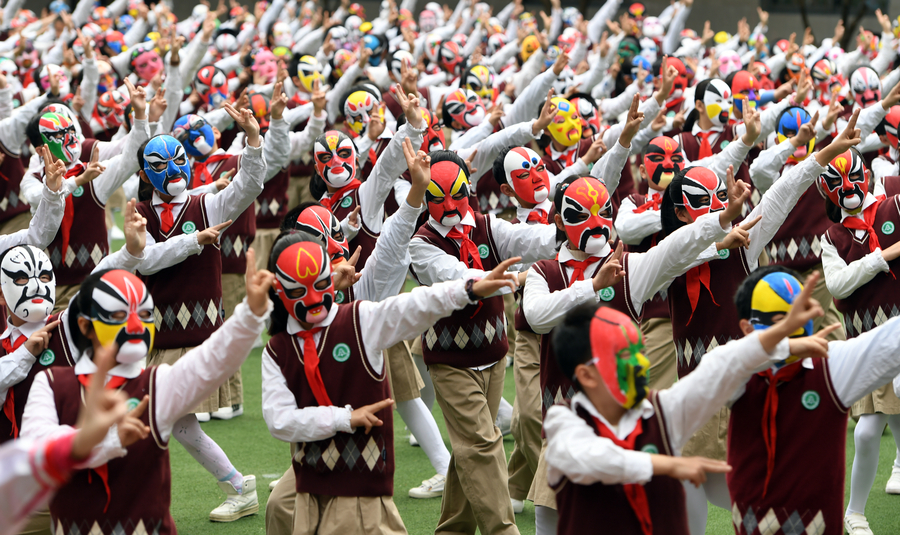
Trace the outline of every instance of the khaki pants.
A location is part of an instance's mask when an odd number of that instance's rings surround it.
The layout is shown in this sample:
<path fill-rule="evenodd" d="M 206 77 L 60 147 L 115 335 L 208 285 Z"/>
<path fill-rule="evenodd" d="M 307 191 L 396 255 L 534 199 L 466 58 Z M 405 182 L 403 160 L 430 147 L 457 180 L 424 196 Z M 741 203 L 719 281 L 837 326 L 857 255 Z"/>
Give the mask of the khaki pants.
<path fill-rule="evenodd" d="M 421 397 L 420 391 L 424 387 L 424 383 L 413 361 L 407 342 L 402 341 L 384 351 L 388 365 L 389 377 L 393 399 L 397 403 L 408 401 Z"/>
<path fill-rule="evenodd" d="M 233 313 L 236 306 L 243 301 L 246 294 L 246 283 L 244 274 L 240 274 L 222 273 L 222 279 L 224 319 L 228 319 Z M 229 378 L 228 382 L 219 387 L 219 398 L 230 398 L 233 405 L 243 404 L 243 396 L 241 370 L 239 369 Z"/>
<path fill-rule="evenodd" d="M 230 388 L 220 389 L 202 402 L 190 412 L 195 413 L 201 413 L 214 412 L 223 407 L 230 407 L 234 404 L 232 402 Z M 154 366 L 161 364 L 167 364 L 172 365 L 194 347 L 188 347 L 186 348 L 162 349 L 153 349 L 147 359 L 147 367 Z"/>
<path fill-rule="evenodd" d="M 117 209 L 121 211 L 124 210 L 127 200 L 126 201 L 124 190 L 120 187 L 114 192 L 107 201 L 105 208 L 106 222 L 108 230 L 110 230 L 115 226 L 115 222 L 113 214 L 113 211 Z"/>
<path fill-rule="evenodd" d="M 78 285 L 60 285 L 56 286 L 56 299 L 53 311 L 54 314 L 61 312 L 67 308 L 71 299 L 77 294 L 80 288 L 80 284 Z"/>
<path fill-rule="evenodd" d="M 645 355 L 650 362 L 648 387 L 652 390 L 663 390 L 673 385 L 677 379 L 677 358 L 671 322 L 668 318 L 651 318 L 641 323 L 641 331 L 644 337 L 645 349 Z"/>
<path fill-rule="evenodd" d="M 309 183 L 312 177 L 295 177 L 293 176 L 289 178 L 288 195 L 289 200 L 288 202 L 289 210 L 305 202 L 315 201 L 309 191 Z"/>
<path fill-rule="evenodd" d="M 723 406 L 719 412 L 713 415 L 707 423 L 690 438 L 683 448 L 682 454 L 684 457 L 699 456 L 726 461 L 728 427 L 730 416 L 730 410 Z"/>
<path fill-rule="evenodd" d="M 842 316 L 837 310 L 832 296 L 828 290 L 825 281 L 823 267 L 819 265 L 814 268 L 802 274 L 801 275 L 801 282 L 814 271 L 818 271 L 820 276 L 813 293 L 813 297 L 820 303 L 825 312 L 824 316 L 818 317 L 813 320 L 813 332 L 816 332 L 823 327 L 836 323 L 842 323 Z M 846 340 L 846 335 L 843 326 L 828 335 L 827 340 Z"/>
<path fill-rule="evenodd" d="M 391 496 L 369 497 L 351 497 L 318 495 L 302 493 L 296 495 L 294 508 L 293 535 L 347 535 L 351 534 L 396 535 L 408 534 Z"/>
<path fill-rule="evenodd" d="M 258 269 L 268 269 L 269 258 L 275 239 L 280 232 L 279 229 L 264 229 L 258 228 L 256 232 L 256 236 L 251 246 L 255 251 Z"/>
<path fill-rule="evenodd" d="M 265 509 L 266 535 L 291 535 L 293 530 L 293 517 L 296 495 L 296 480 L 294 471 L 292 466 L 290 466 L 273 489 L 267 500 Z"/>
<path fill-rule="evenodd" d="M 442 501 L 441 516 L 435 534 L 454 533 L 474 534 L 476 527 L 484 534 L 518 534 L 507 486 L 508 475 L 501 433 L 495 424 L 504 383 L 505 363 L 501 361 L 489 368 L 479 371 L 439 364 L 430 366 L 429 371 L 435 387 L 437 401 L 443 413 L 452 447 L 452 452 Z"/>
<path fill-rule="evenodd" d="M 548 507 L 555 510 L 557 509 L 555 498 L 555 492 L 549 485 L 547 477 L 547 466 L 545 457 L 547 446 L 546 439 L 542 440 L 539 462 L 531 489 L 529 490 L 528 499 L 534 502 L 534 506 Z"/>
<path fill-rule="evenodd" d="M 541 417 L 540 364 L 540 335 L 525 331 L 517 331 L 516 350 L 514 358 L 514 376 L 516 389 L 511 426 L 511 432 L 515 440 L 515 445 L 508 464 L 509 480 L 508 485 L 510 497 L 517 500 L 525 500 L 537 469 L 540 454 L 542 422 Z"/>
<path fill-rule="evenodd" d="M 51 519 L 49 509 L 43 509 L 33 513 L 26 524 L 21 530 L 18 535 L 53 535 Z"/>
<path fill-rule="evenodd" d="M 507 354 L 508 357 L 514 357 L 515 353 L 516 335 L 516 331 L 514 327 L 515 321 L 515 314 L 517 307 L 515 293 L 503 294 L 504 312 L 506 317 L 507 329 L 506 327 L 509 347 Z M 505 367 L 507 363 L 503 363 Z"/>
<path fill-rule="evenodd" d="M 11 234 L 20 230 L 28 229 L 32 216 L 29 210 L 17 215 L 1 223 L 0 224 L 0 235 L 4 235 Z"/>

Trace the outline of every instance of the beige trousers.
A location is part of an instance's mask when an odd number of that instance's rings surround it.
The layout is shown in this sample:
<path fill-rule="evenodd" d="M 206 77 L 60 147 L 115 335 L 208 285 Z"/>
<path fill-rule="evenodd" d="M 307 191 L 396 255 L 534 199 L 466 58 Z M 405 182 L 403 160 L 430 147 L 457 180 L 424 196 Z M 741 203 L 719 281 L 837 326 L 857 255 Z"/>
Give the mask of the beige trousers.
<path fill-rule="evenodd" d="M 361 534 L 384 535 L 406 535 L 407 531 L 391 496 L 369 497 L 352 497 L 317 495 L 303 493 L 296 495 L 294 508 L 293 535 L 338 535 Z"/>
<path fill-rule="evenodd" d="M 510 293 L 503 295 L 504 311 L 506 317 L 508 342 L 509 346 L 507 356 L 511 357 L 515 357 L 516 331 L 514 327 L 515 321 L 515 314 L 517 307 L 515 295 L 516 294 Z"/>
<path fill-rule="evenodd" d="M 275 240 L 279 233 L 279 229 L 264 229 L 258 228 L 256 231 L 256 236 L 251 246 L 255 251 L 258 269 L 267 269 L 271 250 Z"/>
<path fill-rule="evenodd" d="M 421 397 L 420 391 L 424 387 L 424 383 L 413 360 L 407 342 L 403 341 L 385 350 L 388 365 L 389 377 L 391 386 L 392 396 L 395 402 L 400 403 Z"/>
<path fill-rule="evenodd" d="M 541 416 L 540 363 L 540 335 L 525 331 L 517 331 L 516 350 L 514 358 L 514 376 L 516 389 L 511 426 L 511 432 L 515 440 L 515 445 L 508 464 L 509 480 L 508 485 L 510 497 L 517 500 L 525 500 L 533 480 L 540 456 L 542 423 Z"/>
<path fill-rule="evenodd" d="M 546 439 L 542 440 L 539 462 L 531 489 L 529 490 L 528 499 L 534 502 L 534 506 L 548 507 L 555 510 L 557 509 L 555 498 L 555 492 L 549 485 L 547 477 L 547 466 L 545 457 L 547 446 Z"/>
<path fill-rule="evenodd" d="M 505 362 L 501 361 L 489 368 L 480 371 L 437 364 L 429 367 L 439 405 L 443 413 L 452 447 L 452 452 L 445 484 L 440 519 L 435 534 L 474 534 L 476 527 L 484 534 L 518 534 L 507 486 L 508 475 L 501 433 L 495 425 L 505 377 Z"/>
<path fill-rule="evenodd" d="M 80 284 L 78 285 L 60 285 L 56 286 L 56 299 L 53 311 L 54 314 L 61 312 L 67 308 L 71 299 L 77 294 L 80 288 Z"/>
<path fill-rule="evenodd" d="M 300 204 L 314 200 L 309 191 L 309 184 L 311 177 L 296 177 L 292 176 L 289 180 L 288 193 L 289 202 L 288 203 L 289 209 L 292 209 Z"/>
<path fill-rule="evenodd" d="M 650 362 L 649 379 L 648 387 L 653 390 L 663 390 L 673 385 L 677 379 L 677 358 L 671 322 L 668 318 L 651 318 L 641 323 L 641 331 L 644 337 L 645 355 Z"/>
<path fill-rule="evenodd" d="M 296 480 L 293 467 L 289 466 L 268 497 L 265 511 L 266 535 L 291 535 L 293 530 L 293 517 L 296 495 Z"/>
<path fill-rule="evenodd" d="M 0 223 L 0 235 L 4 235 L 11 234 L 20 230 L 28 229 L 32 216 L 29 210 L 25 212 L 17 215 L 4 222 Z"/>
<path fill-rule="evenodd" d="M 23 528 L 19 531 L 18 535 L 53 535 L 51 519 L 49 509 L 43 509 L 33 513 Z"/>
<path fill-rule="evenodd" d="M 222 280 L 224 319 L 228 319 L 233 313 L 236 306 L 241 303 L 246 295 L 246 283 L 244 274 L 229 274 L 222 273 Z M 228 381 L 219 388 L 219 398 L 230 398 L 232 405 L 243 404 L 243 395 L 241 371 L 239 368 L 229 379 Z"/>

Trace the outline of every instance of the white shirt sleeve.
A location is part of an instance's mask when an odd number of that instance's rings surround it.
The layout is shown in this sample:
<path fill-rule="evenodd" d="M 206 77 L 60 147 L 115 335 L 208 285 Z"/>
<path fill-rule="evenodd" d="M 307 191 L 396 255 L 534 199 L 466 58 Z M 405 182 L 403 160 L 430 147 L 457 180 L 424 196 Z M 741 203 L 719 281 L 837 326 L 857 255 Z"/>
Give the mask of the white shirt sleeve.
<path fill-rule="evenodd" d="M 839 398 L 845 407 L 849 407 L 856 401 L 872 391 L 885 385 L 900 374 L 900 318 L 894 317 L 883 324 L 850 340 L 829 342 L 829 356 L 828 363 L 831 381 Z"/>
<path fill-rule="evenodd" d="M 289 132 L 290 142 L 290 153 L 288 157 L 289 161 L 294 161 L 312 150 L 316 138 L 321 135 L 324 131 L 327 115 L 324 113 L 320 116 L 311 115 L 304 130 L 300 132 Z"/>
<path fill-rule="evenodd" d="M 375 245 L 374 251 L 367 261 L 359 281 L 354 284 L 354 294 L 358 299 L 377 302 L 400 293 L 403 287 L 410 263 L 409 246 L 410 238 L 414 234 L 420 208 L 414 208 L 404 200 L 397 211 L 384 222 L 381 233 Z"/>
<path fill-rule="evenodd" d="M 264 182 L 267 182 L 273 178 L 290 163 L 292 140 L 288 130 L 288 125 L 283 119 L 273 119 L 270 123 L 269 128 L 265 135 L 265 143 L 263 147 L 263 155 L 266 165 L 266 173 Z"/>
<path fill-rule="evenodd" d="M 46 186 L 42 186 L 41 193 L 41 199 L 31 220 L 28 228 L 10 234 L 0 235 L 0 253 L 14 246 L 28 244 L 44 249 L 53 241 L 61 225 L 65 205 L 64 201 L 63 190 L 59 193 L 50 191 Z"/>
<path fill-rule="evenodd" d="M 751 163 L 749 171 L 751 180 L 756 188 L 763 194 L 772 186 L 779 177 L 788 157 L 796 150 L 789 139 L 788 139 L 761 152 L 757 158 Z"/>
<path fill-rule="evenodd" d="M 25 379 L 30 371 L 36 359 L 36 357 L 29 352 L 24 344 L 11 353 L 0 358 L 0 402 L 5 402 L 7 391 Z"/>
<path fill-rule="evenodd" d="M 520 256 L 523 263 L 530 264 L 541 260 L 555 257 L 559 246 L 557 238 L 555 225 L 542 225 L 514 224 L 497 217 L 489 216 L 489 222 L 499 257 L 503 259 Z"/>
<path fill-rule="evenodd" d="M 266 163 L 263 157 L 263 150 L 265 143 L 265 139 L 260 139 L 260 147 L 245 146 L 242 152 L 240 168 L 227 187 L 215 195 L 208 195 L 204 197 L 210 225 L 216 225 L 226 221 L 235 219 L 248 208 L 263 190 L 263 183 L 266 172 Z"/>
<path fill-rule="evenodd" d="M 619 238 L 626 244 L 631 245 L 639 245 L 646 237 L 662 230 L 662 226 L 660 212 L 656 210 L 647 210 L 641 213 L 635 213 L 637 207 L 630 198 L 624 198 L 621 204 L 614 225 Z"/>
<path fill-rule="evenodd" d="M 821 240 L 822 252 L 822 260 L 825 278 L 826 286 L 835 299 L 844 299 L 850 296 L 858 288 L 871 281 L 878 273 L 890 271 L 889 265 L 883 257 L 880 248 L 852 262 L 848 265 L 838 253 L 833 244 L 823 236 Z"/>
<path fill-rule="evenodd" d="M 566 289 L 554 292 L 550 292 L 547 282 L 531 267 L 527 275 L 524 287 L 522 303 L 523 313 L 533 331 L 538 334 L 545 334 L 550 332 L 563 318 L 568 311 L 579 305 L 591 302 L 599 302 L 599 294 L 593 290 L 593 282 L 591 278 L 576 282 Z"/>
<path fill-rule="evenodd" d="M 107 168 L 93 180 L 93 187 L 98 200 L 104 203 L 111 197 L 114 192 L 124 184 L 126 180 L 139 171 L 139 166 L 136 156 L 138 150 L 143 143 L 149 139 L 149 127 L 147 120 L 135 120 L 131 130 L 126 138 L 122 154 L 102 162 Z"/>

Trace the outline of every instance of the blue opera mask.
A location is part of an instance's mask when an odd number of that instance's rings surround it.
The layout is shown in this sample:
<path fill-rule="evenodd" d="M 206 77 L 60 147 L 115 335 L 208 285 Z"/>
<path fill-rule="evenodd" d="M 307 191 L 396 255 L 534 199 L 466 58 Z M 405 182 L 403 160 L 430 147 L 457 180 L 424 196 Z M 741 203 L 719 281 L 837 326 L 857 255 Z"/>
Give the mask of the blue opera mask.
<path fill-rule="evenodd" d="M 189 114 L 178 119 L 175 123 L 173 129 L 173 135 L 183 146 L 188 155 L 195 158 L 204 158 L 213 152 L 216 142 L 213 129 L 201 116 L 194 114 Z"/>
<path fill-rule="evenodd" d="M 186 190 L 191 178 L 191 170 L 185 150 L 181 143 L 173 137 L 168 135 L 160 135 L 150 139 L 144 148 L 143 155 L 144 160 L 143 169 L 148 179 L 157 191 L 165 195 L 176 196 Z"/>

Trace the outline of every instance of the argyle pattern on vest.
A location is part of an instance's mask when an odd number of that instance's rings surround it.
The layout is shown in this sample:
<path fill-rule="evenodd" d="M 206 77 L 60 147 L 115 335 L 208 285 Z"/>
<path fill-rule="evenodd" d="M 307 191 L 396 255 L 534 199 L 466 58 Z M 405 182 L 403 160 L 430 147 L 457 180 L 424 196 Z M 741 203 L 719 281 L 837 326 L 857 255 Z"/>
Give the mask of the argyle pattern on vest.
<path fill-rule="evenodd" d="M 238 257 L 245 256 L 250 247 L 250 241 L 244 239 L 239 235 L 234 236 L 226 235 L 220 239 L 220 251 L 224 257 Z"/>
<path fill-rule="evenodd" d="M 800 237 L 799 242 L 792 238 L 786 241 L 778 241 L 774 240 L 770 243 L 767 251 L 771 260 L 778 262 L 783 262 L 787 260 L 813 258 L 817 259 L 821 258 L 822 247 L 818 236 L 814 236 L 811 241 L 804 237 Z"/>
<path fill-rule="evenodd" d="M 52 246 L 47 249 L 48 256 L 54 266 L 59 266 L 63 264 L 68 267 L 74 267 L 95 266 L 104 258 L 105 254 L 98 243 L 93 244 L 93 247 L 88 248 L 90 245 L 81 244 L 76 247 L 71 242 L 64 260 L 62 256 L 61 248 Z"/>
<path fill-rule="evenodd" d="M 496 336 L 501 341 L 506 335 L 506 316 L 502 314 L 488 319 L 483 322 L 474 322 L 463 325 L 449 327 L 436 324 L 429 328 L 423 335 L 423 340 L 429 349 L 435 349 L 448 350 L 454 346 L 461 350 L 469 348 L 478 348 L 489 346 Z"/>
<path fill-rule="evenodd" d="M 797 511 L 791 512 L 783 524 L 778 519 L 774 509 L 770 508 L 764 513 L 760 511 L 754 511 L 752 506 L 742 513 L 735 503 L 732 509 L 732 520 L 738 532 L 750 535 L 758 534 L 763 535 L 774 535 L 778 534 L 791 535 L 823 535 L 826 527 L 822 511 L 818 511 L 813 517 L 804 519 Z"/>
<path fill-rule="evenodd" d="M 191 330 L 197 328 L 216 327 L 219 317 L 225 317 L 222 308 L 222 299 L 192 302 L 178 302 L 166 306 L 162 309 L 155 307 L 154 312 L 155 326 L 158 331 L 164 326 L 170 331 L 177 325 L 184 330 Z"/>
<path fill-rule="evenodd" d="M 694 368 L 698 365 L 704 355 L 719 346 L 727 343 L 733 339 L 729 338 L 712 336 L 712 337 L 690 340 L 686 340 L 683 345 L 677 339 L 674 341 L 676 348 L 676 353 L 679 365 Z"/>
<path fill-rule="evenodd" d="M 102 524 L 95 520 L 93 524 L 81 523 L 72 523 L 67 531 L 63 531 L 61 524 L 57 522 L 54 535 L 101 535 L 107 533 L 111 535 L 162 535 L 163 520 L 160 520 L 157 525 L 146 525 L 143 520 L 138 520 L 138 524 L 134 524 L 129 519 L 124 522 L 118 521 L 113 525 L 109 522 L 104 521 Z"/>
<path fill-rule="evenodd" d="M 294 456 L 294 461 L 302 465 L 310 465 L 320 472 L 329 471 L 335 472 L 358 471 L 373 471 L 383 473 L 385 469 L 388 452 L 382 436 L 369 436 L 364 445 L 358 442 L 357 434 L 339 433 L 329 442 L 329 446 L 322 451 L 320 442 L 298 443 L 299 449 Z"/>

